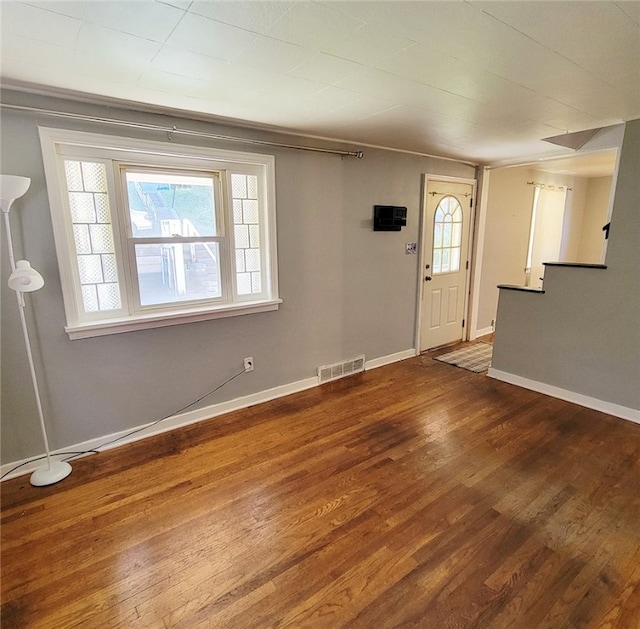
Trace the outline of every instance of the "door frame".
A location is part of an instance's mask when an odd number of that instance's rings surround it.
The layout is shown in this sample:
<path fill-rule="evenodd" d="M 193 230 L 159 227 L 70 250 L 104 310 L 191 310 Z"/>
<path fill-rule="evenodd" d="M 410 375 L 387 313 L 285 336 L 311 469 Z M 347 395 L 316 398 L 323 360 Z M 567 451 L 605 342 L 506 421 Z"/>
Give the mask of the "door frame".
<path fill-rule="evenodd" d="M 463 308 L 463 316 L 465 320 L 462 341 L 471 339 L 470 331 L 471 327 L 469 313 L 471 280 L 475 262 L 474 239 L 477 202 L 477 179 L 439 175 L 424 173 L 422 177 L 420 218 L 419 227 L 418 268 L 416 310 L 414 339 L 416 356 L 420 354 L 421 340 L 422 302 L 424 287 L 423 277 L 426 263 L 426 253 L 425 240 L 427 232 L 426 216 L 427 210 L 427 193 L 429 184 L 435 182 L 468 184 L 472 186 L 472 193 L 473 203 L 469 218 L 470 222 L 468 233 L 468 250 L 469 267 L 466 271 L 465 282 L 465 296 Z"/>

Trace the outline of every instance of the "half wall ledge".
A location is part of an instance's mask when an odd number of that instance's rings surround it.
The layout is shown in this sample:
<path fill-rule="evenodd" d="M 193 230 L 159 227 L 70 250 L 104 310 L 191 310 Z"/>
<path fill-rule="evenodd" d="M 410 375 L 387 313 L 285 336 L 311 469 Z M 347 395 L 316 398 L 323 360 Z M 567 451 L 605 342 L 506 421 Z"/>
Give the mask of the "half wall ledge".
<path fill-rule="evenodd" d="M 501 284 L 497 286 L 498 289 L 507 290 L 519 291 L 531 293 L 544 294 L 546 290 L 539 288 L 529 287 L 525 286 Z"/>
<path fill-rule="evenodd" d="M 544 267 L 545 266 L 570 267 L 575 268 L 582 268 L 603 269 L 607 269 L 607 266 L 603 264 L 590 263 L 568 262 L 543 262 Z"/>

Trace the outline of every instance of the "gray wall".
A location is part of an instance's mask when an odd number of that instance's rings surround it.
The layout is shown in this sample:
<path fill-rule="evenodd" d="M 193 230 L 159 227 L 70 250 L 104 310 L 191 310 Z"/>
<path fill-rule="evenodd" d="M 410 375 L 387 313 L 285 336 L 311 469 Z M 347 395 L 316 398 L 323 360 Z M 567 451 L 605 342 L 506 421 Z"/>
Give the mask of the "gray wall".
<path fill-rule="evenodd" d="M 612 215 L 611 230 L 606 259 L 607 270 L 578 268 L 548 267 L 545 273 L 544 295 L 508 291 L 501 291 L 497 318 L 493 363 L 495 369 L 632 409 L 640 409 L 640 239 L 640 178 L 637 173 L 640 162 L 640 120 L 627 123 L 620 158 Z"/>
<path fill-rule="evenodd" d="M 11 216 L 17 256 L 27 257 L 46 279 L 45 288 L 28 296 L 28 314 L 40 377 L 51 447 L 60 448 L 150 422 L 176 410 L 241 370 L 243 356 L 254 356 L 256 371 L 240 377 L 201 405 L 213 404 L 314 376 L 316 366 L 364 353 L 369 360 L 414 347 L 418 256 L 405 256 L 404 243 L 418 241 L 421 177 L 424 172 L 473 178 L 473 167 L 388 151 L 367 149 L 363 160 L 281 149 L 246 149 L 275 154 L 280 297 L 284 300 L 279 311 L 71 341 L 63 330 L 65 322 L 37 125 L 124 134 L 123 130 L 2 109 L 1 173 L 31 176 L 31 190 L 15 204 Z M 15 300 L 2 279 L 2 463 L 7 463 L 43 452 Z M 261 132 L 16 93 L 4 93 L 3 101 L 75 112 L 166 124 L 219 133 L 278 139 Z M 372 205 L 393 204 L 408 206 L 408 226 L 398 233 L 372 232 Z M 157 133 L 126 131 L 131 135 L 159 140 Z M 8 277 L 8 257 L 3 246 L 2 277 Z M 237 144 L 218 144 L 223 148 L 243 149 Z"/>

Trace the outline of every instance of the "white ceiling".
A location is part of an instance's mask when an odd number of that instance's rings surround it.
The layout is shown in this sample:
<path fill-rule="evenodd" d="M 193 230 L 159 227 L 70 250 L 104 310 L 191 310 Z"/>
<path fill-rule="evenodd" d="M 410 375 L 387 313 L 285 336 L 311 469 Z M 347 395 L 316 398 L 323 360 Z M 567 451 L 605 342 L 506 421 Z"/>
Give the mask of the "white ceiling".
<path fill-rule="evenodd" d="M 304 1 L 122 0 L 26 1 L 2 0 L 2 80 L 5 85 L 35 85 L 233 119 L 316 136 L 490 163 L 530 156 L 567 154 L 573 151 L 542 142 L 540 138 L 620 123 L 640 116 L 640 1 L 517 1 L 505 2 L 447 1 Z"/>

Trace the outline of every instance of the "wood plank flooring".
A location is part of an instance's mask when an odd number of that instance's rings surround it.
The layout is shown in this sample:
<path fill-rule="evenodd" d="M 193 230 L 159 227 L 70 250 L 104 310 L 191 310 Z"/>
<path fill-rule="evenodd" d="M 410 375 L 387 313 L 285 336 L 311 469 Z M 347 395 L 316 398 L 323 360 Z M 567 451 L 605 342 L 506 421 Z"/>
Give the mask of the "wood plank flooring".
<path fill-rule="evenodd" d="M 274 628 L 385 628 L 390 627 L 509 629 L 640 628 L 640 426 L 435 361 L 427 354 L 74 462 L 73 475 L 52 488 L 31 488 L 27 476 L 2 483 L 2 628 Z"/>

